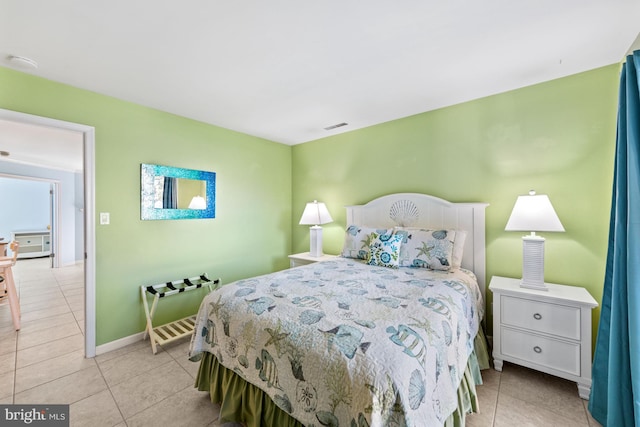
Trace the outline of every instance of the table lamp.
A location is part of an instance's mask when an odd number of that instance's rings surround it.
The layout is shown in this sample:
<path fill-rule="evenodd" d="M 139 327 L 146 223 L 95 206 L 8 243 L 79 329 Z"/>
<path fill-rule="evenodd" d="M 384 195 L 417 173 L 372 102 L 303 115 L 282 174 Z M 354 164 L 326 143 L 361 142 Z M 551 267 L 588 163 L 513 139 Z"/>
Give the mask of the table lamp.
<path fill-rule="evenodd" d="M 505 229 L 507 231 L 531 231 L 530 235 L 523 236 L 523 265 L 521 287 L 542 290 L 548 290 L 544 282 L 544 238 L 535 234 L 538 232 L 561 232 L 565 231 L 547 195 L 538 195 L 532 190 L 528 195 L 518 196 Z"/>
<path fill-rule="evenodd" d="M 202 210 L 206 209 L 206 201 L 204 197 L 200 196 L 194 196 L 191 201 L 188 207 L 188 209 L 198 209 Z"/>
<path fill-rule="evenodd" d="M 314 200 L 313 202 L 307 203 L 301 218 L 299 224 L 304 225 L 312 225 L 310 228 L 310 256 L 315 257 L 319 257 L 323 256 L 322 245 L 322 229 L 321 224 L 329 223 L 333 221 L 325 204 Z"/>

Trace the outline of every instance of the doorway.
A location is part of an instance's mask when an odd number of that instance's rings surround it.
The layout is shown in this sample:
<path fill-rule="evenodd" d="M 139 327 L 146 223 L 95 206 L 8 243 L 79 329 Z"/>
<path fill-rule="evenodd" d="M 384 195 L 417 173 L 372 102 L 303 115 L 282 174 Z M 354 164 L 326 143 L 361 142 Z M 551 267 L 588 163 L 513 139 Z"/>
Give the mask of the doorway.
<path fill-rule="evenodd" d="M 0 109 L 0 119 L 12 122 L 56 129 L 78 132 L 82 134 L 83 163 L 84 205 L 83 205 L 84 223 L 83 237 L 84 241 L 84 280 L 85 286 L 84 298 L 85 353 L 85 357 L 94 357 L 96 353 L 95 306 L 95 129 L 90 126 L 22 113 L 4 109 Z"/>
<path fill-rule="evenodd" d="M 58 268 L 60 263 L 57 255 L 59 251 L 59 228 L 60 211 L 58 201 L 58 197 L 60 182 L 56 180 L 29 176 L 0 173 L 0 194 L 2 194 L 3 202 L 10 209 L 4 209 L 0 214 L 0 235 L 5 241 L 17 240 L 21 241 L 21 249 L 18 255 L 19 259 L 49 257 L 49 264 L 51 268 Z M 34 236 L 33 240 L 28 236 Z"/>

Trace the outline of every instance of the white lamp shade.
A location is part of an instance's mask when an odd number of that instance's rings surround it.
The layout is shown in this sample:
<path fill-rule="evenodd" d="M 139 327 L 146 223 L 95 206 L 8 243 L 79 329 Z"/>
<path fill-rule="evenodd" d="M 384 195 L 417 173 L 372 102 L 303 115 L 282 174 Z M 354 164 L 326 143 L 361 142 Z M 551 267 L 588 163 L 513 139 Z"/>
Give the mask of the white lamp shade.
<path fill-rule="evenodd" d="M 510 217 L 505 228 L 506 231 L 530 231 L 534 232 L 538 231 L 549 232 L 564 232 L 565 230 L 556 213 L 547 195 L 536 195 L 533 191 L 528 195 L 518 196 Z"/>
<path fill-rule="evenodd" d="M 315 202 L 307 203 L 301 218 L 299 224 L 304 225 L 317 225 L 329 223 L 333 221 L 331 216 L 325 204 L 314 200 Z"/>
<path fill-rule="evenodd" d="M 206 200 L 201 196 L 194 196 L 191 201 L 188 207 L 190 209 L 198 209 L 202 210 L 206 209 Z"/>

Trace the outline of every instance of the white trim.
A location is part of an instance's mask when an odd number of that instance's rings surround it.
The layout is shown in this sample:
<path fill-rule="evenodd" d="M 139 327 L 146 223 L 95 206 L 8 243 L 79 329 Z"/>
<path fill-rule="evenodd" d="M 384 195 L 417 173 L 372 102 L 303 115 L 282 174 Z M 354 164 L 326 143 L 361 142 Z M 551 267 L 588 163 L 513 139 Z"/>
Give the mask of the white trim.
<path fill-rule="evenodd" d="M 84 162 L 85 220 L 85 357 L 94 357 L 96 353 L 96 315 L 95 292 L 96 281 L 95 274 L 95 153 L 95 128 L 90 126 L 44 117 L 8 110 L 0 108 L 0 119 L 23 123 L 75 131 L 83 133 Z"/>
<path fill-rule="evenodd" d="M 144 332 L 140 332 L 135 334 L 112 341 L 101 345 L 96 347 L 96 355 L 100 355 L 106 353 L 122 348 L 135 343 L 144 339 Z"/>
<path fill-rule="evenodd" d="M 52 250 L 54 255 L 51 264 L 52 268 L 59 268 L 60 266 L 61 243 L 60 234 L 60 221 L 62 208 L 60 202 L 60 195 L 62 184 L 58 181 L 51 183 L 53 188 L 52 193 L 53 204 L 51 213 L 53 225 L 52 223 L 53 233 L 53 245 Z"/>
<path fill-rule="evenodd" d="M 85 357 L 94 357 L 96 353 L 96 287 L 95 256 L 96 252 L 95 243 L 95 130 L 92 126 L 84 131 L 83 141 L 84 151 L 84 177 L 85 251 Z"/>

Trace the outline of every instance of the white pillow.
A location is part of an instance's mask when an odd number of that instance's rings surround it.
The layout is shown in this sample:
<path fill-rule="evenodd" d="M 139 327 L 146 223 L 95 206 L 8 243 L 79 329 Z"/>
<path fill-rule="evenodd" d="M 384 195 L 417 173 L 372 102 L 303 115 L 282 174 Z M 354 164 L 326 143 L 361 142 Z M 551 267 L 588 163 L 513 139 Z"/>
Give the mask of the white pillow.
<path fill-rule="evenodd" d="M 467 232 L 464 230 L 456 230 L 456 232 L 453 249 L 452 258 L 452 266 L 451 270 L 455 270 L 461 268 L 461 264 L 463 256 L 464 246 L 466 238 Z"/>

